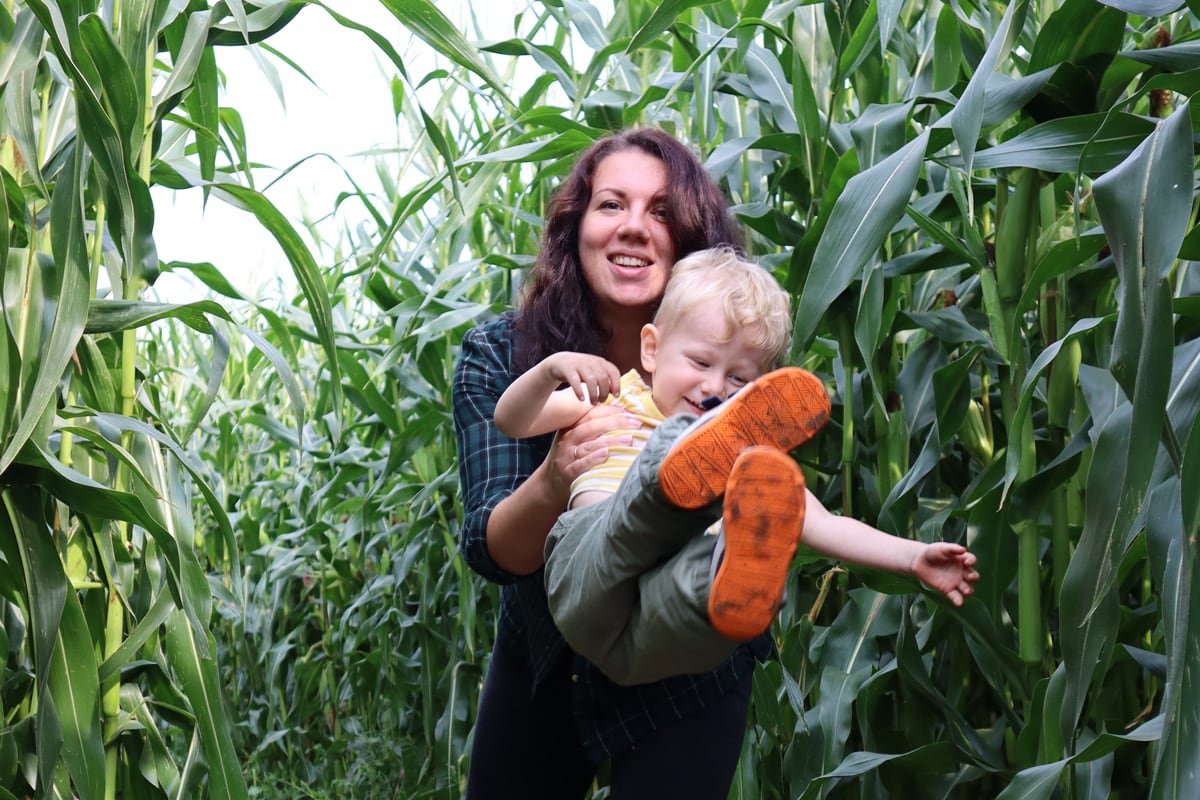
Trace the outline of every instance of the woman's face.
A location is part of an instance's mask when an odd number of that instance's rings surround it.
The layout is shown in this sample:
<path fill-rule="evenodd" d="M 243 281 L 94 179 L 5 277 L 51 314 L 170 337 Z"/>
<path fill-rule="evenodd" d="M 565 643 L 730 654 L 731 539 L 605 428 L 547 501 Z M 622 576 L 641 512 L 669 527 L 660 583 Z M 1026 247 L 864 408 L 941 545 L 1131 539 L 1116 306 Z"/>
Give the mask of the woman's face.
<path fill-rule="evenodd" d="M 595 296 L 601 317 L 611 323 L 633 311 L 642 312 L 643 321 L 648 318 L 661 297 L 675 258 L 674 248 L 667 222 L 667 171 L 662 161 L 637 148 L 608 154 L 596 167 L 592 180 L 592 194 L 580 223 L 579 252 L 584 278 Z"/>

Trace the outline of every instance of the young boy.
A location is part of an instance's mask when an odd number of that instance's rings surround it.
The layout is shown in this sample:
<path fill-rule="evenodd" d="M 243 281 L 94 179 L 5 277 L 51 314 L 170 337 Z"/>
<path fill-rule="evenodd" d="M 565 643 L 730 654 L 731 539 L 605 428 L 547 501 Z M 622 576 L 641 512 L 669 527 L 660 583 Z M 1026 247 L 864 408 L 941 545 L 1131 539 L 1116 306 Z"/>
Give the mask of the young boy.
<path fill-rule="evenodd" d="M 519 439 L 572 426 L 597 402 L 610 398 L 641 421 L 635 430 L 614 432 L 635 437 L 630 447 L 608 446 L 608 460 L 574 480 L 568 506 L 546 543 L 546 582 L 551 614 L 569 644 L 618 683 L 632 684 L 711 669 L 728 657 L 739 643 L 764 633 L 777 611 L 798 540 L 839 559 L 915 575 L 959 604 L 975 580 L 974 557 L 958 544 L 926 544 L 892 536 L 857 521 L 830 514 L 805 487 L 801 470 L 786 452 L 810 439 L 829 417 L 830 403 L 823 386 L 810 372 L 793 368 L 775 369 L 790 336 L 789 298 L 767 272 L 726 248 L 695 253 L 676 264 L 653 323 L 642 330 L 642 367 L 652 377 L 650 390 L 635 370 L 620 377 L 614 365 L 597 356 L 566 352 L 548 357 L 515 381 L 498 401 L 494 421 L 501 432 Z M 713 398 L 727 402 L 691 424 Z M 720 518 L 719 536 L 702 536 Z"/>

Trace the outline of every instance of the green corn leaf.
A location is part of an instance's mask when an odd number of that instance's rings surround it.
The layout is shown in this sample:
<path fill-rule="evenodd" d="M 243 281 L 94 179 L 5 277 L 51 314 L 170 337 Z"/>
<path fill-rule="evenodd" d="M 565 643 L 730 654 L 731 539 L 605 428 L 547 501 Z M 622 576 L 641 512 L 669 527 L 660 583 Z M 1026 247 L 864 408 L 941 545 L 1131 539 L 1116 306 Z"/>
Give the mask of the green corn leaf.
<path fill-rule="evenodd" d="M 1150 378 L 1159 364 L 1158 378 L 1144 383 L 1160 385 L 1157 396 L 1165 391 L 1163 370 L 1169 371 L 1170 360 L 1161 358 L 1165 347 L 1169 353 L 1172 338 L 1168 327 L 1166 340 L 1151 335 L 1157 328 L 1153 313 L 1171 314 L 1170 306 L 1154 302 L 1157 288 L 1171 270 L 1186 233 L 1193 190 L 1192 171 L 1192 133 L 1186 104 L 1165 121 L 1118 167 L 1094 183 L 1097 207 L 1120 274 L 1120 306 L 1111 369 L 1130 397 L 1134 397 L 1136 384 L 1143 384 L 1142 369 Z M 1157 408 L 1139 408 L 1139 413 L 1158 415 Z"/>
<path fill-rule="evenodd" d="M 1017 427 L 1024 424 L 1030 412 L 1039 380 L 1067 343 L 1091 334 L 1095 329 L 1112 320 L 1105 318 L 1090 318 L 1077 320 L 1068 332 L 1058 340 L 1045 348 L 1037 357 L 1028 370 L 1019 391 L 1017 406 L 1012 421 L 1013 426 Z M 1019 455 L 1015 448 L 1010 448 L 1006 455 L 1005 465 L 1004 493 L 1005 497 L 1016 482 L 1020 468 Z"/>
<path fill-rule="evenodd" d="M 102 82 L 95 87 L 115 127 L 118 138 L 128 146 L 136 147 L 140 141 L 142 132 L 138 129 L 142 113 L 141 95 L 129 64 L 113 40 L 105 22 L 95 15 L 88 15 L 79 22 L 79 42 L 86 50 L 89 58 Z"/>
<path fill-rule="evenodd" d="M 1193 423 L 1190 435 L 1187 438 L 1188 443 L 1180 475 L 1181 487 L 1183 528 L 1185 532 L 1195 533 L 1200 531 L 1200 427 Z"/>
<path fill-rule="evenodd" d="M 208 318 L 210 314 L 232 322 L 229 313 L 217 303 L 208 300 L 182 304 L 173 304 L 139 301 L 111 300 L 91 300 L 89 307 L 85 333 L 109 333 L 137 328 L 164 319 L 177 319 L 201 333 L 213 334 L 214 330 Z"/>
<path fill-rule="evenodd" d="M 5 294 L 10 251 L 9 244 L 9 221 L 7 203 L 0 197 L 0 449 L 9 439 L 13 419 L 19 405 L 21 380 L 20 381 L 21 359 L 17 342 L 14 337 L 6 309 L 7 301 Z"/>
<path fill-rule="evenodd" d="M 824 313 L 859 274 L 867 262 L 876 252 L 893 226 L 902 216 L 918 176 L 928 140 L 928 132 L 923 132 L 919 137 L 878 164 L 851 178 L 837 200 L 813 257 L 813 263 L 795 312 L 794 350 L 803 351 L 808 345 Z"/>
<path fill-rule="evenodd" d="M 81 37 L 79 17 L 63 13 L 59 5 L 48 5 L 42 0 L 28 0 L 28 4 L 46 29 L 60 61 L 72 81 L 79 119 L 79 130 L 99 168 L 105 175 L 109 201 L 110 226 L 120 249 L 139 276 L 151 275 L 156 268 L 157 258 L 153 243 L 153 206 L 148 189 L 134 171 L 131 159 L 134 148 L 121 138 L 121 129 L 105 107 L 103 82 L 99 71 Z M 80 180 L 70 185 L 81 186 Z"/>
<path fill-rule="evenodd" d="M 190 91 L 203 98 L 206 94 L 203 81 L 207 79 L 205 61 L 206 54 L 211 56 L 211 50 L 207 45 L 207 36 L 212 17 L 211 11 L 201 11 L 180 17 L 179 24 L 171 26 L 169 38 L 178 40 L 173 45 L 174 58 L 173 67 L 154 99 L 153 114 L 156 119 L 177 103 L 182 95 Z M 205 120 L 202 116 L 192 119 L 201 129 L 215 130 L 215 125 L 210 128 L 204 124 Z M 202 174 L 205 161 L 201 158 Z M 198 137 L 197 142 L 203 141 L 205 137 Z M 211 180 L 212 175 L 208 174 L 205 179 Z M 210 149 L 215 144 L 209 141 Z M 200 75 L 200 82 L 195 80 Z"/>
<path fill-rule="evenodd" d="M 1181 8 L 1185 3 L 1181 0 L 1105 0 L 1104 4 L 1132 14 L 1150 17 L 1164 16 Z"/>
<path fill-rule="evenodd" d="M 67 593 L 48 674 L 49 693 L 53 701 L 63 738 L 63 759 L 71 775 L 73 784 L 81 800 L 101 800 L 105 795 L 105 755 L 100 723 L 100 686 L 90 633 L 77 597 L 72 593 Z"/>
<path fill-rule="evenodd" d="M 1041 26 L 1030 57 L 1029 70 L 1036 71 L 1055 68 L 1063 64 L 1084 65 L 1091 58 L 1111 58 L 1120 47 L 1126 22 L 1125 15 L 1114 9 L 1111 3 L 1099 5 L 1088 0 L 1065 0 Z"/>
<path fill-rule="evenodd" d="M 134 494 L 113 489 L 67 466 L 41 447 L 30 447 L 22 455 L 22 460 L 31 470 L 28 479 L 46 489 L 73 509 L 102 518 L 130 521 L 142 526 L 155 538 L 168 565 L 169 584 L 174 592 L 180 588 L 180 559 L 178 545 L 160 519 Z M 148 479 L 130 455 L 88 429 L 81 428 L 72 431 L 77 435 L 87 437 L 121 460 L 144 485 Z"/>
<path fill-rule="evenodd" d="M 978 170 L 1028 167 L 1054 173 L 1080 172 L 1096 175 L 1113 168 L 1127 157 L 1154 129 L 1154 123 L 1139 116 L 1115 112 L 1107 114 L 1073 116 L 1042 123 L 995 146 L 976 152 L 973 167 Z M 958 161 L 952 157 L 948 162 L 957 165 Z"/>
<path fill-rule="evenodd" d="M 903 147 L 913 105 L 911 102 L 884 105 L 875 105 L 865 110 L 849 127 L 858 152 L 859 162 L 866 169 Z"/>
<path fill-rule="evenodd" d="M 899 670 L 901 684 L 912 689 L 924 704 L 944 722 L 951 743 L 957 751 L 959 759 L 990 770 L 999 769 L 1002 763 L 1000 753 L 981 736 L 962 713 L 934 684 L 920 655 L 916 640 L 917 632 L 913 630 L 910 622 L 906 619 L 902 623 L 901 632 L 897 638 Z"/>
<path fill-rule="evenodd" d="M 1061 734 L 1064 741 L 1074 741 L 1075 727 L 1093 682 L 1098 665 L 1103 664 L 1115 644 L 1119 617 L 1119 602 L 1114 588 L 1117 566 L 1123 554 L 1122 539 L 1131 527 L 1140 505 L 1141 487 L 1132 486 L 1126 462 L 1131 445 L 1132 407 L 1126 403 L 1111 414 L 1100 431 L 1087 481 L 1085 526 L 1075 553 L 1068 566 L 1060 597 L 1063 662 L 1067 670 L 1067 686 L 1064 696 Z"/>
<path fill-rule="evenodd" d="M 436 50 L 479 76 L 510 106 L 516 105 L 508 95 L 508 87 L 463 36 L 460 32 L 430 0 L 380 0 L 383 5 L 407 28 Z"/>
<path fill-rule="evenodd" d="M 651 44 L 677 20 L 688 9 L 716 4 L 719 0 L 665 0 L 654 6 L 653 13 L 634 35 L 626 48 L 626 52 L 632 53 Z"/>
<path fill-rule="evenodd" d="M 69 588 L 57 553 L 52 542 L 50 529 L 42 517 L 39 504 L 42 497 L 25 486 L 14 486 L 0 491 L 3 518 L 0 522 L 16 545 L 17 553 L 10 554 L 19 558 L 24 582 L 24 596 L 30 605 L 28 622 L 34 659 L 35 676 L 46 676 L 48 672 Z"/>
<path fill-rule="evenodd" d="M 1047 764 L 1042 764 L 1020 771 L 997 797 L 997 800 L 1048 800 L 1058 788 L 1061 775 L 1071 762 L 1066 759 Z"/>
<path fill-rule="evenodd" d="M 965 171 L 971 172 L 974 167 L 976 146 L 982 126 L 986 102 L 987 86 L 1000 61 L 1005 58 L 1015 43 L 1016 35 L 1020 30 L 1029 4 L 1027 0 L 1007 4 L 1004 15 L 992 38 L 987 50 L 955 106 L 952 115 L 951 124 Z"/>
<path fill-rule="evenodd" d="M 0 13 L 4 15 L 4 48 L 0 55 L 0 85 L 9 86 L 15 76 L 37 66 L 41 41 L 41 30 L 35 17 L 28 13 L 20 13 L 13 20 L 7 8 Z"/>
<path fill-rule="evenodd" d="M 11 136 L 17 150 L 23 154 L 35 154 L 39 152 L 37 130 L 39 123 L 35 123 L 33 104 L 13 102 L 6 104 L 11 108 L 11 112 L 6 114 L 7 134 Z M 36 78 L 36 68 L 29 68 L 16 72 L 6 84 L 6 95 L 27 96 L 34 92 L 33 82 Z M 49 198 L 50 192 L 42 172 L 42 165 L 39 158 L 26 159 L 27 174 L 40 197 Z M 37 30 L 37 25 L 31 22 L 31 29 Z M 25 15 L 31 20 L 33 15 Z"/>
<path fill-rule="evenodd" d="M 221 800 L 239 800 L 250 796 L 233 744 L 232 727 L 226 710 L 216 662 L 209 654 L 216 653 L 215 639 L 206 634 L 203 642 L 189 618 L 177 610 L 166 623 L 166 645 L 171 664 L 188 699 L 209 769 L 208 789 L 212 796 Z"/>
<path fill-rule="evenodd" d="M 115 677 L 124 666 L 137 657 L 141 649 L 152 637 L 157 635 L 161 626 L 165 623 L 176 608 L 174 600 L 169 592 L 159 591 L 150 607 L 143 617 L 135 622 L 120 646 L 99 665 L 97 672 L 99 680 L 102 684 Z"/>
<path fill-rule="evenodd" d="M 230 195 L 236 205 L 251 211 L 282 247 L 299 285 L 307 300 L 317 336 L 325 352 L 327 360 L 325 366 L 332 372 L 331 389 L 335 399 L 340 397 L 340 376 L 338 366 L 336 337 L 330 298 L 316 261 L 294 228 L 284 217 L 280 211 L 261 194 L 251 189 L 233 184 L 220 184 L 219 193 Z"/>
<path fill-rule="evenodd" d="M 199 491 L 212 515 L 212 520 L 228 546 L 227 556 L 230 560 L 230 577 L 235 587 L 240 587 L 240 566 L 234 533 L 224 507 L 205 479 L 205 472 L 195 463 L 194 458 L 169 436 L 154 427 L 139 420 L 114 414 L 98 414 L 94 416 L 98 422 L 110 425 L 116 429 L 140 434 L 166 448 L 192 478 L 192 486 Z M 188 547 L 182 557 L 194 559 L 194 555 Z"/>
<path fill-rule="evenodd" d="M 59 182 L 59 189 L 55 192 L 51 211 L 52 239 L 57 286 L 42 286 L 48 296 L 33 301 L 56 309 L 54 319 L 38 359 L 30 359 L 30 364 L 37 370 L 24 407 L 24 413 L 12 437 L 3 443 L 4 449 L 0 456 L 0 473 L 4 472 L 31 437 L 53 405 L 57 389 L 84 328 L 89 290 L 89 271 L 84 232 L 81 184 L 82 166 L 82 151 L 76 151 L 71 172 Z M 38 330 L 34 335 L 42 337 Z"/>
<path fill-rule="evenodd" d="M 1158 750 L 1153 783 L 1148 797 L 1158 800 L 1184 796 L 1190 790 L 1197 765 L 1200 737 L 1200 715 L 1197 704 L 1198 686 L 1193 667 L 1200 658 L 1197 630 L 1200 619 L 1200 595 L 1194 588 L 1197 571 L 1196 522 L 1185 518 L 1184 508 L 1194 508 L 1196 500 L 1183 491 L 1183 481 L 1189 477 L 1188 461 L 1195 449 L 1191 444 L 1197 437 L 1192 433 L 1184 463 L 1184 477 L 1157 485 L 1149 497 L 1146 529 L 1148 546 L 1161 588 L 1166 659 L 1165 692 L 1161 706 L 1163 726 L 1162 743 Z"/>

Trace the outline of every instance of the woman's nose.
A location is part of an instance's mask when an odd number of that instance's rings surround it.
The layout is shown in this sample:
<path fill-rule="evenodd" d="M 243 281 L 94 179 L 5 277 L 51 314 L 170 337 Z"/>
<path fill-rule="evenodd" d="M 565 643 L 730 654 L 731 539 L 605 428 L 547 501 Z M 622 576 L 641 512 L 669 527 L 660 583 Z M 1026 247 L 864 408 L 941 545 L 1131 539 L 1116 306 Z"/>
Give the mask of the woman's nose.
<path fill-rule="evenodd" d="M 629 213 L 624 219 L 619 229 L 619 234 L 626 237 L 643 239 L 647 238 L 647 225 L 643 214 L 637 213 Z"/>

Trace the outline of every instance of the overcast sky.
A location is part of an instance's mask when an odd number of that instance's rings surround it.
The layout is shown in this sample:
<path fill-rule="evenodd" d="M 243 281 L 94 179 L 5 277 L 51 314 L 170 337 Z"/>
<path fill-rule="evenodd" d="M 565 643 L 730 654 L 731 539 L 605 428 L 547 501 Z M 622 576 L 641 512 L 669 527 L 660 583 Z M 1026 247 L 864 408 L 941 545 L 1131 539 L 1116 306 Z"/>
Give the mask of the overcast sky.
<path fill-rule="evenodd" d="M 352 156 L 376 146 L 397 144 L 388 80 L 393 71 L 363 34 L 342 27 L 317 6 L 309 6 L 267 42 L 298 63 L 316 85 L 310 84 L 285 65 L 276 65 L 284 87 L 285 109 L 259 65 L 243 47 L 218 48 L 218 64 L 228 77 L 228 90 L 221 103 L 242 113 L 251 158 L 281 169 L 311 153 L 326 152 L 371 189 L 375 175 L 364 160 Z M 156 211 L 155 238 L 161 260 L 211 261 L 238 289 L 251 298 L 275 294 L 276 275 L 283 272 L 290 284 L 290 271 L 274 239 L 259 227 L 251 215 L 212 198 L 202 210 L 200 190 L 177 192 L 156 188 L 154 192 Z M 267 196 L 293 222 L 301 216 L 301 196 L 314 214 L 332 208 L 337 194 L 347 187 L 344 175 L 329 159 L 311 159 L 271 189 Z M 380 32 L 390 32 L 411 76 L 418 78 L 435 65 L 422 57 L 430 48 L 414 39 L 383 6 L 369 0 L 330 2 L 339 12 Z M 475 12 L 493 39 L 511 36 L 513 16 L 520 0 L 492 0 L 476 4 Z M 158 295 L 172 302 L 184 302 L 205 296 L 203 289 L 187 278 L 166 274 L 154 285 Z M 437 3 L 439 9 L 466 31 L 464 0 Z"/>

